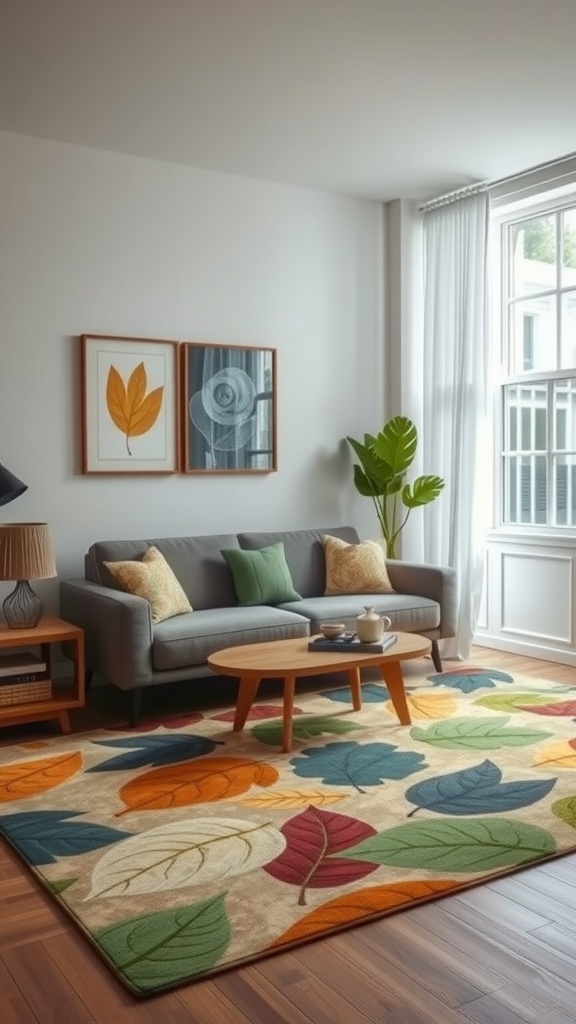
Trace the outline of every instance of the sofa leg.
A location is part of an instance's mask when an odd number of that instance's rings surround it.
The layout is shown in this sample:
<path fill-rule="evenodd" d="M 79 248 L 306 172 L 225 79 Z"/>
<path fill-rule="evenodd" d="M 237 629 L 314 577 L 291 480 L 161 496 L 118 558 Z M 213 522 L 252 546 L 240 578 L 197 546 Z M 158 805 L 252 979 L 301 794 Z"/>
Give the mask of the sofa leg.
<path fill-rule="evenodd" d="M 132 690 L 130 696 L 129 723 L 129 727 L 135 727 L 138 723 L 140 717 L 142 701 L 142 688 L 140 687 Z"/>
<path fill-rule="evenodd" d="M 88 690 L 92 682 L 94 673 L 93 669 L 88 668 L 85 672 L 85 689 Z"/>
<path fill-rule="evenodd" d="M 437 640 L 433 640 L 431 648 L 431 655 L 435 669 L 440 674 L 443 670 L 442 663 L 441 659 Z"/>

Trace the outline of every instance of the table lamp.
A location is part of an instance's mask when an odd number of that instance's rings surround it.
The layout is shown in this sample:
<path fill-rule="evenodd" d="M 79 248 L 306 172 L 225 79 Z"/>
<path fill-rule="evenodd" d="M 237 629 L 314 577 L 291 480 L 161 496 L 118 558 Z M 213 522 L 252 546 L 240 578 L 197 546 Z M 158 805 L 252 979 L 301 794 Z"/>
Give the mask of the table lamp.
<path fill-rule="evenodd" d="M 7 504 L 22 494 L 27 490 L 27 485 L 20 480 L 15 476 L 4 466 L 0 462 L 0 506 Z"/>
<path fill-rule="evenodd" d="M 29 580 L 53 577 L 57 575 L 49 530 L 47 523 L 10 523 L 0 525 L 0 580 L 16 580 L 16 587 L 3 602 L 3 611 L 9 628 L 32 628 L 38 625 L 42 615 L 43 607 L 41 600 L 30 586 Z"/>

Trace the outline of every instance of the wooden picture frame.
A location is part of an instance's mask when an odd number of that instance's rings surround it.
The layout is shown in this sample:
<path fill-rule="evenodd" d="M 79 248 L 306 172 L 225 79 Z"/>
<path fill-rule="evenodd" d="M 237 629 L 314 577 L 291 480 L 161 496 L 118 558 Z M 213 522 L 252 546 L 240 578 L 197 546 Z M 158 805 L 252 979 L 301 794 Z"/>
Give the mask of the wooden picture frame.
<path fill-rule="evenodd" d="M 178 472 L 180 459 L 179 438 L 179 371 L 178 342 L 159 339 L 84 334 L 80 336 L 81 346 L 82 468 L 83 474 L 165 474 Z"/>
<path fill-rule="evenodd" d="M 276 349 L 271 348 L 184 342 L 181 346 L 181 404 L 183 473 L 269 473 L 277 470 L 276 423 Z"/>

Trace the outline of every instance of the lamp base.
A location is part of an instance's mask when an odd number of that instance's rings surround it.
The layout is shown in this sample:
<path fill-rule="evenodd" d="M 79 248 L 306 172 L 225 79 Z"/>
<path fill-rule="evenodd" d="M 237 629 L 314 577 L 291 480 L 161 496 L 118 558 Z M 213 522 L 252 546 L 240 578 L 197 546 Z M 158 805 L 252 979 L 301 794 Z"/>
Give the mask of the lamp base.
<path fill-rule="evenodd" d="M 4 601 L 2 607 L 8 628 L 33 628 L 37 626 L 42 616 L 43 606 L 41 600 L 32 589 L 27 580 L 19 580 L 15 588 Z"/>

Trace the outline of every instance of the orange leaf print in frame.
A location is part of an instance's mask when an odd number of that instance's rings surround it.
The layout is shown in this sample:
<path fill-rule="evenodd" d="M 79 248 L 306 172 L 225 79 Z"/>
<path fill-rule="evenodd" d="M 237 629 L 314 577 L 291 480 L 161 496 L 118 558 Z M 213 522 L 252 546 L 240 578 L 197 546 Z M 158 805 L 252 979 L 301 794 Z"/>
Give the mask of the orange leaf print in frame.
<path fill-rule="evenodd" d="M 109 415 L 116 427 L 125 435 L 127 452 L 131 455 L 130 438 L 147 433 L 154 425 L 161 409 L 164 395 L 164 387 L 160 386 L 147 394 L 147 376 L 144 363 L 142 360 L 129 375 L 127 386 L 119 372 L 112 364 L 107 375 L 106 394 L 106 403 Z"/>
<path fill-rule="evenodd" d="M 118 792 L 126 807 L 119 814 L 135 811 L 154 810 L 225 800 L 247 792 L 252 785 L 265 786 L 273 785 L 279 778 L 279 772 L 269 764 L 238 757 L 217 757 L 213 758 L 198 758 L 190 761 L 162 767 L 143 773 L 123 786 Z"/>

